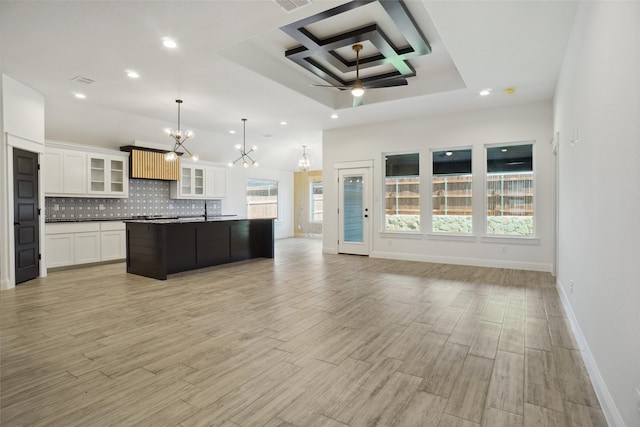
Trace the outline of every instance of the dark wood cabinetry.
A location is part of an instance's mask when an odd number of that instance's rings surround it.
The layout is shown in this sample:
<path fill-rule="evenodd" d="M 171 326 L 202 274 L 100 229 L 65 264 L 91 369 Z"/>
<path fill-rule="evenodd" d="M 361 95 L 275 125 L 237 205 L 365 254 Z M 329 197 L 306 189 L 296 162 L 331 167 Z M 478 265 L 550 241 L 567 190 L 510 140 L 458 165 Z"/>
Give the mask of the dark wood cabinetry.
<path fill-rule="evenodd" d="M 274 232 L 272 219 L 256 219 L 254 220 L 238 220 L 183 222 L 151 221 L 127 222 L 127 272 L 157 279 L 165 280 L 169 274 L 259 257 L 274 258 Z"/>

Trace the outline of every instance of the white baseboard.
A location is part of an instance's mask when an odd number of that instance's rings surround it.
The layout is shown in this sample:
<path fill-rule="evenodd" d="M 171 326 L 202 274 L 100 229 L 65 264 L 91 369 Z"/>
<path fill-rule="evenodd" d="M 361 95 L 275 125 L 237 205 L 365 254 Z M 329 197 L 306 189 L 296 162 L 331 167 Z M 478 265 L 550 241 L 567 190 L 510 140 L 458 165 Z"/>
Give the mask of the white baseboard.
<path fill-rule="evenodd" d="M 434 256 L 419 254 L 413 254 L 392 252 L 374 251 L 369 255 L 374 258 L 381 258 L 399 260 L 415 261 L 448 264 L 452 264 L 472 266 L 526 270 L 548 272 L 552 272 L 552 264 L 522 262 L 508 261 L 496 259 L 486 259 L 468 258 L 450 257 Z"/>
<path fill-rule="evenodd" d="M 11 289 L 15 287 L 11 282 L 9 279 L 4 279 L 0 281 L 0 290 L 4 290 Z"/>
<path fill-rule="evenodd" d="M 327 246 L 323 247 L 322 252 L 328 254 L 338 254 L 338 248 L 336 247 L 325 247 Z"/>
<path fill-rule="evenodd" d="M 557 280 L 556 285 L 560 298 L 571 327 L 596 394 L 608 424 L 612 427 L 626 427 L 626 424 L 613 399 L 600 372 L 596 362 L 591 352 L 588 344 L 576 318 L 568 298 L 561 283 Z"/>

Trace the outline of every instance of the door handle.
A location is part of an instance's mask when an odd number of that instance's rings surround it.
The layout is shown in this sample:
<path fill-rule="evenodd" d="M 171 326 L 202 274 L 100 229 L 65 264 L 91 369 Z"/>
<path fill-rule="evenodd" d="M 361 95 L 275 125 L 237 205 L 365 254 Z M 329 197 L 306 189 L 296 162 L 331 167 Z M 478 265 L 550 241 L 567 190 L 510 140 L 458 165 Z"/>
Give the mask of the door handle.
<path fill-rule="evenodd" d="M 14 226 L 20 226 L 21 224 L 21 222 L 20 221 L 16 221 L 15 223 L 14 221 Z"/>

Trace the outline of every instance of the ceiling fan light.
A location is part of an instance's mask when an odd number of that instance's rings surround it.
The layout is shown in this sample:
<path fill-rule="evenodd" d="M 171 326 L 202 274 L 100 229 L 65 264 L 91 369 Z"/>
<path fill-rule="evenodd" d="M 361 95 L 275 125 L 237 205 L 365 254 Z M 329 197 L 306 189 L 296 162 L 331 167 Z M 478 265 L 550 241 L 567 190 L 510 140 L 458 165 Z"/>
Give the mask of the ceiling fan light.
<path fill-rule="evenodd" d="M 365 91 L 364 88 L 361 82 L 360 81 L 356 81 L 353 86 L 351 92 L 351 94 L 355 97 L 362 97 Z"/>

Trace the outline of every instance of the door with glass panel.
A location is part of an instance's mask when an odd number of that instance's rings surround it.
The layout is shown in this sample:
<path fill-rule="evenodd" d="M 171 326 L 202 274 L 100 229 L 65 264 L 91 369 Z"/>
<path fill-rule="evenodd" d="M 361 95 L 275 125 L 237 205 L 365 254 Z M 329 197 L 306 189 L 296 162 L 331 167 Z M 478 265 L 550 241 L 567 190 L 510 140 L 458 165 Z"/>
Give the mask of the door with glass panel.
<path fill-rule="evenodd" d="M 358 168 L 356 169 L 339 169 L 339 233 L 338 252 L 342 253 L 362 255 L 369 255 L 369 228 L 372 217 L 372 213 L 370 205 L 370 181 L 368 168 Z"/>

